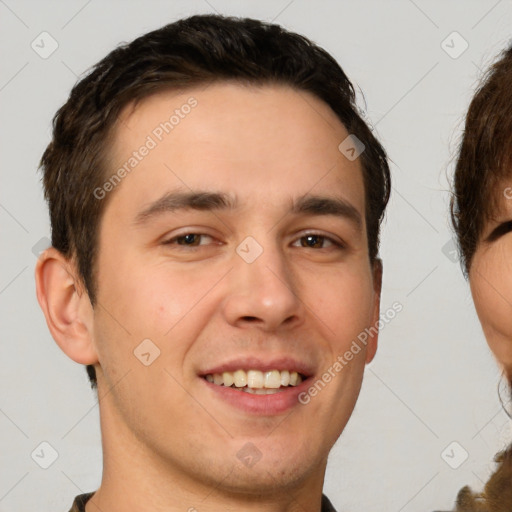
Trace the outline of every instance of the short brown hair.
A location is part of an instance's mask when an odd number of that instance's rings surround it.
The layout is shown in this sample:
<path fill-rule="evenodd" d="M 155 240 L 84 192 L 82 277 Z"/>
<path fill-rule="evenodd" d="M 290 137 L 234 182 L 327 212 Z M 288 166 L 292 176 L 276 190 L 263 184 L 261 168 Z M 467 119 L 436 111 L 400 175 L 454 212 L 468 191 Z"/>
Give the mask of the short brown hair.
<path fill-rule="evenodd" d="M 374 261 L 378 254 L 380 226 L 390 193 L 390 174 L 386 153 L 356 109 L 354 87 L 332 56 L 304 37 L 287 31 L 279 26 L 255 20 L 211 15 L 196 15 L 164 26 L 112 51 L 73 87 L 68 100 L 57 112 L 53 121 L 53 139 L 43 154 L 41 162 L 45 197 L 49 204 L 53 246 L 65 255 L 76 259 L 78 270 L 94 307 L 96 299 L 97 285 L 94 276 L 99 221 L 108 199 L 100 200 L 93 194 L 109 174 L 106 168 L 109 144 L 112 139 L 117 117 L 125 106 L 165 89 L 177 90 L 217 81 L 237 81 L 256 85 L 283 84 L 301 91 L 308 91 L 328 104 L 337 115 L 350 134 L 354 135 L 366 146 L 361 156 L 365 185 L 367 229 L 370 261 Z M 87 366 L 92 387 L 96 386 L 95 368 Z"/>
<path fill-rule="evenodd" d="M 467 276 L 485 225 L 495 214 L 503 197 L 503 192 L 500 187 L 504 180 L 512 174 L 512 47 L 504 51 L 487 72 L 471 102 L 466 118 L 463 136 L 459 148 L 454 177 L 453 190 L 451 201 L 451 211 L 452 223 L 457 235 L 463 270 Z"/>

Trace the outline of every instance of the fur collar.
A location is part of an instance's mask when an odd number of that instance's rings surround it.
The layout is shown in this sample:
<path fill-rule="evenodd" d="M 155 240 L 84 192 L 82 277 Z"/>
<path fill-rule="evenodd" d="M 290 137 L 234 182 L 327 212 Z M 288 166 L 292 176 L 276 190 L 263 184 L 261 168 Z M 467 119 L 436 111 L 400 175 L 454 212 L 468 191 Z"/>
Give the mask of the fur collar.
<path fill-rule="evenodd" d="M 508 512 L 512 511 L 512 443 L 508 448 L 496 455 L 494 459 L 498 464 L 497 468 L 485 485 L 483 492 L 479 493 L 473 493 L 468 486 L 461 489 L 458 493 L 455 512 Z"/>

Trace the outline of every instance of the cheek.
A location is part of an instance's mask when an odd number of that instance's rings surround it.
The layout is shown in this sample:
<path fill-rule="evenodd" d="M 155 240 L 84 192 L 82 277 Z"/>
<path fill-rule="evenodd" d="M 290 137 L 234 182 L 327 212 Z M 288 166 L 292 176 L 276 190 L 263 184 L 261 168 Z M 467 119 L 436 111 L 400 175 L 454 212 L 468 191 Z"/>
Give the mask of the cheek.
<path fill-rule="evenodd" d="M 333 347 L 339 352 L 371 324 L 374 301 L 373 285 L 369 273 L 362 269 L 355 272 L 345 272 L 338 275 L 332 274 L 328 280 L 318 282 L 316 286 L 309 288 L 307 304 L 311 304 L 311 309 L 316 317 L 321 319 L 326 328 L 325 333 L 327 338 L 333 340 Z"/>
<path fill-rule="evenodd" d="M 512 266 L 509 260 L 505 258 L 502 250 L 497 250 L 493 253 L 489 253 L 479 261 L 476 267 L 471 269 L 470 280 L 471 288 L 476 310 L 489 346 L 501 364 L 512 369 Z"/>
<path fill-rule="evenodd" d="M 177 394 L 180 390 L 162 369 L 166 368 L 173 374 L 177 373 L 193 341 L 203 327 L 202 319 L 208 319 L 207 315 L 199 316 L 205 291 L 211 287 L 212 273 L 197 280 L 192 278 L 191 273 L 173 272 L 165 265 L 128 264 L 120 258 L 116 266 L 103 265 L 95 317 L 95 336 L 100 362 L 109 385 L 113 385 L 130 370 L 130 379 L 139 382 L 138 389 L 146 389 L 141 383 L 160 388 L 163 382 L 148 384 L 153 379 L 161 379 Z M 154 361 L 147 367 L 135 356 L 148 353 Z"/>
<path fill-rule="evenodd" d="M 189 272 L 177 271 L 168 265 L 162 264 L 149 265 L 138 262 L 130 264 L 127 260 L 118 262 L 109 273 L 105 264 L 101 286 L 101 292 L 100 301 L 127 330 L 139 337 L 163 336 L 176 326 L 198 304 L 214 277 L 211 271 L 204 275 Z"/>

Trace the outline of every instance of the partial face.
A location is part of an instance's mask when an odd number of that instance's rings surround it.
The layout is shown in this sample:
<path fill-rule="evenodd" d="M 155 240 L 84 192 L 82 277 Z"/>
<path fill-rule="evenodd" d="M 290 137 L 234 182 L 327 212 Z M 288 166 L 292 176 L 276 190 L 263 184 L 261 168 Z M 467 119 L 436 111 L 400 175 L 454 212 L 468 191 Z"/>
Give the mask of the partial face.
<path fill-rule="evenodd" d="M 348 421 L 359 393 L 365 362 L 373 357 L 377 339 L 371 339 L 344 365 L 306 405 L 297 399 L 347 352 L 360 333 L 378 321 L 379 285 L 368 259 L 363 178 L 359 160 L 349 161 L 337 148 L 349 134 L 326 104 L 308 94 L 281 87 L 250 88 L 224 83 L 201 89 L 155 95 L 124 113 L 112 152 L 112 174 L 135 155 L 145 153 L 112 193 L 100 227 L 98 270 L 98 303 L 94 316 L 94 334 L 101 368 L 97 367 L 99 389 L 113 388 L 101 402 L 104 429 L 116 430 L 110 441 L 134 443 L 169 470 L 226 490 L 265 492 L 277 486 L 297 485 L 309 478 L 322 478 L 326 456 Z M 233 388 L 249 384 L 253 393 Z M 138 151 L 145 144 L 149 151 Z"/>
<path fill-rule="evenodd" d="M 477 312 L 485 335 L 490 347 L 510 378 L 512 378 L 512 185 L 512 179 L 501 186 L 499 192 L 502 196 L 500 210 L 496 216 L 496 220 L 488 222 L 474 256 L 470 271 L 470 284 Z"/>

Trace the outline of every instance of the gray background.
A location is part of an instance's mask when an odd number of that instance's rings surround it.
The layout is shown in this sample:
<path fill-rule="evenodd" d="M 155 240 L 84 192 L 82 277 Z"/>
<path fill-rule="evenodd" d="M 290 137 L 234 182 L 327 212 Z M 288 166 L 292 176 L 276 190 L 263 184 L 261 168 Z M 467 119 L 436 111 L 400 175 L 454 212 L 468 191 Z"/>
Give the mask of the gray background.
<path fill-rule="evenodd" d="M 480 74 L 512 37 L 512 3 L 508 1 L 315 1 L 149 1 L 115 2 L 74 0 L 65 2 L 0 0 L 0 85 L 2 181 L 0 192 L 0 220 L 2 232 L 0 279 L 1 334 L 0 449 L 0 511 L 67 511 L 75 494 L 97 489 L 101 476 L 101 452 L 98 407 L 82 367 L 67 359 L 51 338 L 35 297 L 33 247 L 50 235 L 48 217 L 36 168 L 50 137 L 50 121 L 80 74 L 120 43 L 183 16 L 204 12 L 249 16 L 277 22 L 312 39 L 332 53 L 365 96 L 367 115 L 392 158 L 393 194 L 383 232 L 384 285 L 382 312 L 398 300 L 404 310 L 382 330 L 378 354 L 366 373 L 361 395 L 353 416 L 330 456 L 325 491 L 339 510 L 420 511 L 451 509 L 458 489 L 467 483 L 479 489 L 492 471 L 492 455 L 512 439 L 509 419 L 500 408 L 496 390 L 500 374 L 482 335 L 467 286 L 450 251 L 451 234 L 448 221 L 449 179 L 464 112 Z M 49 469 L 42 469 L 30 455 L 45 440 L 59 455 Z M 59 43 L 56 51 L 44 60 L 30 45 L 45 30 Z M 470 46 L 457 58 L 465 42 L 453 33 L 457 31 Z M 458 444 L 443 452 L 455 440 Z"/>

